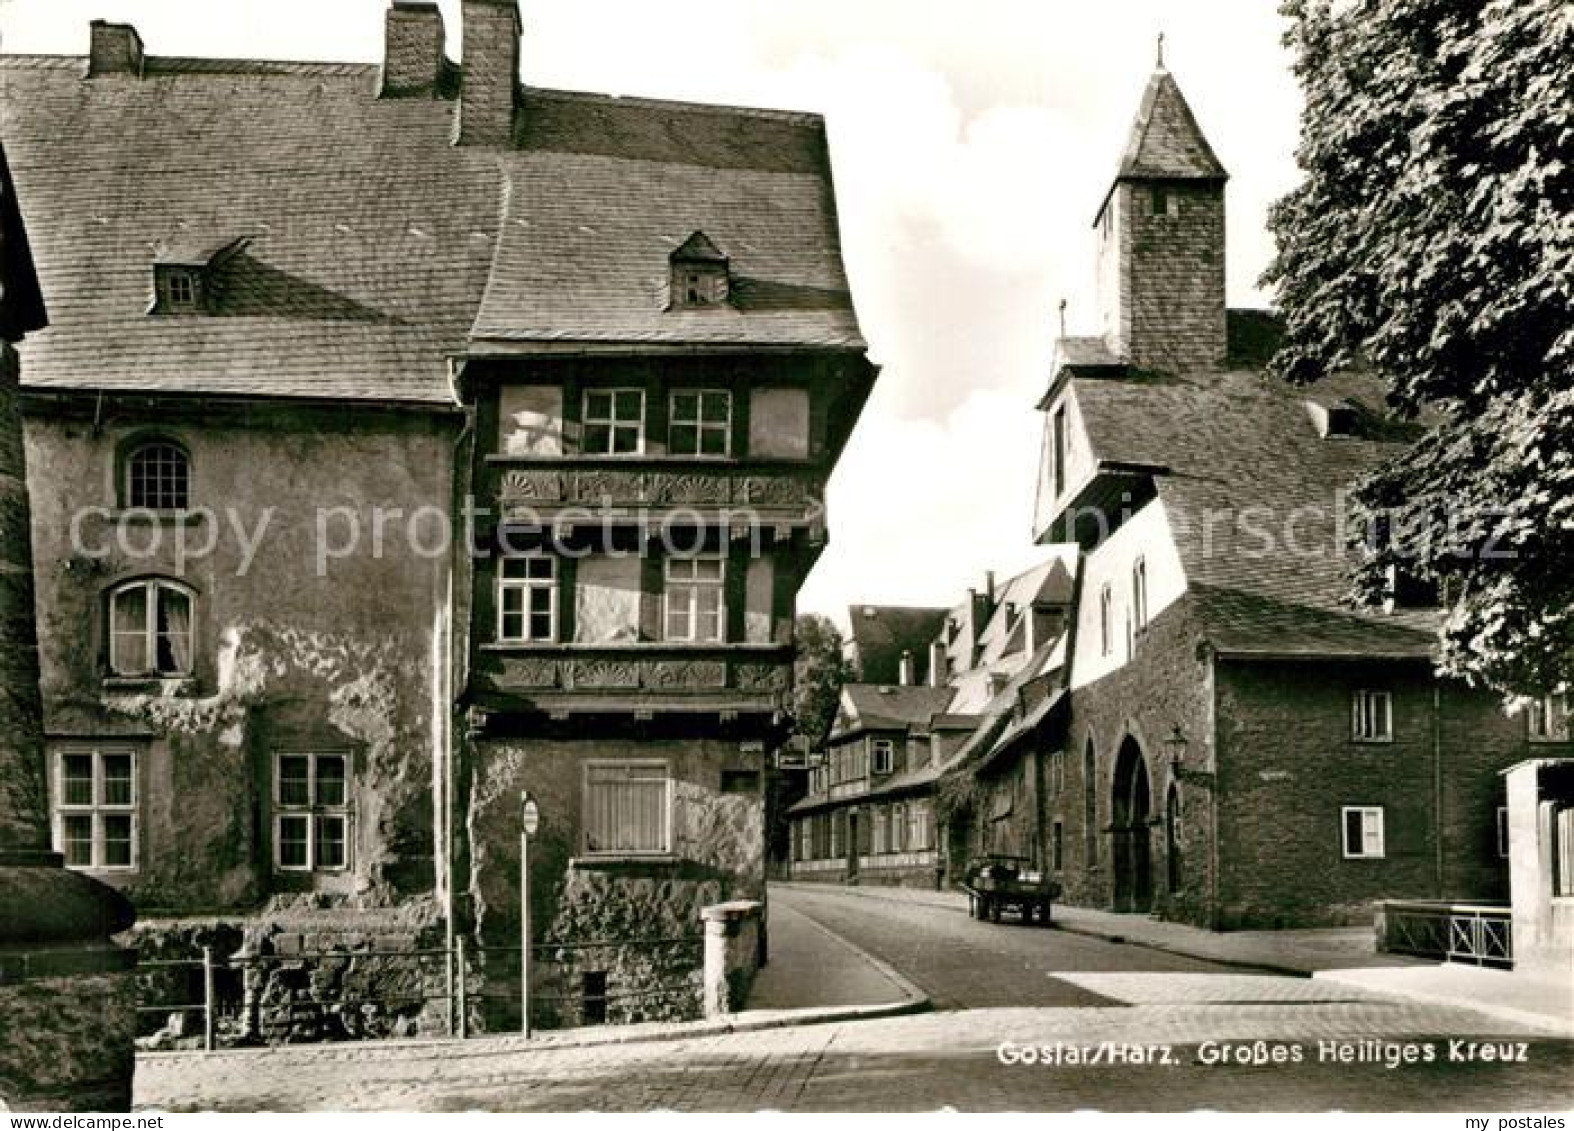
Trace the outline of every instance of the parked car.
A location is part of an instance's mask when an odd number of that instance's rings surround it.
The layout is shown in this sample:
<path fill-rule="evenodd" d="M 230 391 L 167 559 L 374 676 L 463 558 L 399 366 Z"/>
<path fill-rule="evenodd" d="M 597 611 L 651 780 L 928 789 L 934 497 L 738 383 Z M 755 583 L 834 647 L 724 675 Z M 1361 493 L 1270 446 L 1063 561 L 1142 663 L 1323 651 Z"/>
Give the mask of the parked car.
<path fill-rule="evenodd" d="M 968 864 L 963 885 L 969 896 L 969 911 L 972 918 L 999 922 L 1004 911 L 1020 913 L 1023 924 L 1032 924 L 1036 915 L 1039 925 L 1049 925 L 1053 899 L 1061 893 L 1061 887 L 1041 870 L 1032 867 L 1032 862 L 1026 858 L 1006 855 L 988 855 L 975 858 Z"/>

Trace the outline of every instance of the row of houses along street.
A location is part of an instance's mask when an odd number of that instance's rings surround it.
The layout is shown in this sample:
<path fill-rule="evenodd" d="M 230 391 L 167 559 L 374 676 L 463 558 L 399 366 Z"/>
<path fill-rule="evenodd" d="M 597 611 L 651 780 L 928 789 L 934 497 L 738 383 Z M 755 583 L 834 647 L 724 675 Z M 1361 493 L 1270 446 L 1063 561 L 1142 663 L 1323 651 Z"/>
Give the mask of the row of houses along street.
<path fill-rule="evenodd" d="M 1368 925 L 1385 900 L 1509 905 L 1511 832 L 1537 891 L 1513 959 L 1532 973 L 1567 960 L 1574 798 L 1556 760 L 1574 755 L 1563 695 L 1506 714 L 1499 699 L 1432 674 L 1444 595 L 1397 575 L 1383 609 L 1347 607 L 1340 492 L 1425 432 L 1389 413 L 1376 375 L 1345 372 L 1304 390 L 1265 375 L 1277 328 L 1267 312 L 1226 309 L 1224 219 L 1227 174 L 1161 57 L 1095 217 L 1100 337 L 1060 337 L 1036 407 L 1044 435 L 1038 482 L 999 484 L 1030 507 L 1041 564 L 1008 578 L 979 563 L 980 584 L 949 609 L 860 604 L 848 610 L 853 678 L 822 750 L 783 770 L 792 728 L 796 598 L 835 526 L 825 490 L 878 378 L 844 271 L 825 125 L 817 115 L 593 95 L 519 85 L 521 21 L 515 0 L 462 0 L 462 71 L 436 4 L 394 0 L 381 65 L 167 57 L 128 24 L 93 21 L 87 56 L 0 55 L 8 255 L 41 289 L 48 316 L 15 332 L 37 615 L 38 741 L 19 742 L 17 845 L 110 887 L 135 909 L 136 925 L 83 913 L 143 959 L 105 993 L 146 1051 L 684 1021 L 740 1010 L 772 939 L 766 879 L 955 892 L 980 857 L 1007 857 L 1049 879 L 1062 903 L 1219 931 Z M 66 1055 L 46 1082 L 36 1048 L 0 1084 L 73 1106 L 73 1071 L 118 1103 L 129 1080 Z M 766 798 L 779 774 L 797 787 L 783 860 L 769 860 Z M 1531 760 L 1533 802 L 1512 813 L 1504 771 Z M 521 836 L 524 795 L 540 828 Z"/>

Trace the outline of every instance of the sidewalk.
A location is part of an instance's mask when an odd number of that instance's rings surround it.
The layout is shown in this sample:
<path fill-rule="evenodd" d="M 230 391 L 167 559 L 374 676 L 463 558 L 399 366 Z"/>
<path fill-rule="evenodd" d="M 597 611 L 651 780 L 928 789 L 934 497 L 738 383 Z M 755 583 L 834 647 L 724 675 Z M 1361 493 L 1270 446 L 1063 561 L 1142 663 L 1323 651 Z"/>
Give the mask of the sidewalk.
<path fill-rule="evenodd" d="M 891 967 L 799 912 L 776 900 L 769 904 L 770 955 L 767 965 L 759 971 L 748 996 L 745 1010 L 841 1010 L 860 1007 L 885 1007 L 928 1000 L 925 994 Z M 879 1015 L 889 1015 L 890 1008 L 883 1008 Z"/>
<path fill-rule="evenodd" d="M 1574 1037 L 1574 980 L 1557 981 L 1538 979 L 1514 972 L 1453 964 L 1431 964 L 1403 969 L 1340 969 L 1321 971 L 1314 975 L 1317 980 L 1357 988 L 1377 991 L 1422 1002 L 1464 1006 L 1498 1018 L 1549 1030 L 1565 1037 Z"/>
<path fill-rule="evenodd" d="M 1374 931 L 1369 927 L 1268 931 L 1215 932 L 1180 923 L 1152 919 L 1145 915 L 1119 913 L 1055 904 L 1051 924 L 1058 929 L 1263 972 L 1304 977 L 1321 970 L 1375 967 L 1404 967 L 1427 965 L 1419 960 L 1374 952 Z M 969 899 L 964 892 L 871 886 L 860 887 L 808 884 L 781 884 L 786 887 L 808 891 L 841 891 L 865 897 L 931 905 L 966 914 Z"/>

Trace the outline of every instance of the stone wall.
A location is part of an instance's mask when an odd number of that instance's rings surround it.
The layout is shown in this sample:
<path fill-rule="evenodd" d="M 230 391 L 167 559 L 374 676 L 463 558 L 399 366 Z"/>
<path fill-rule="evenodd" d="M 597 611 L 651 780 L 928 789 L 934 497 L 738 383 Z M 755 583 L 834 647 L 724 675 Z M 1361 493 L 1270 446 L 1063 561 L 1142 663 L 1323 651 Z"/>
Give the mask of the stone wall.
<path fill-rule="evenodd" d="M 519 811 L 521 791 L 528 789 L 540 804 L 541 824 L 531 846 L 531 917 L 534 941 L 544 948 L 532 981 L 538 1003 L 534 1022 L 544 1026 L 582 1023 L 587 976 L 605 976 L 608 1022 L 691 1018 L 699 1015 L 701 910 L 737 898 L 764 896 L 763 755 L 741 739 L 621 736 L 482 739 L 472 749 L 468 814 L 470 909 L 481 946 L 499 949 L 487 957 L 484 969 L 493 1006 L 482 1019 L 487 1028 L 513 1029 L 518 1026 L 517 955 L 503 953 L 519 943 Z M 598 759 L 663 760 L 672 780 L 672 854 L 659 857 L 589 855 L 582 847 L 585 763 Z M 723 792 L 723 772 L 755 774 L 751 792 Z M 617 940 L 630 945 L 575 949 L 588 940 Z"/>
<path fill-rule="evenodd" d="M 1147 628 L 1137 634 L 1134 658 L 1109 674 L 1071 692 L 1061 788 L 1047 800 L 1049 828 L 1059 819 L 1064 840 L 1063 900 L 1071 905 L 1113 907 L 1114 885 L 1111 838 L 1107 831 L 1113 819 L 1112 791 L 1117 754 L 1127 737 L 1134 739 L 1146 761 L 1152 816 L 1161 817 L 1170 785 L 1178 788 L 1182 814 L 1178 839 L 1181 851 L 1179 885 L 1171 890 L 1162 824 L 1154 827 L 1150 841 L 1154 907 L 1166 917 L 1209 927 L 1211 923 L 1213 792 L 1207 776 L 1192 776 L 1177 783 L 1171 772 L 1166 741 L 1178 725 L 1187 740 L 1186 767 L 1204 774 L 1213 767 L 1213 665 L 1199 646 L 1200 636 L 1188 598 L 1182 598 L 1154 618 Z M 1084 770 L 1089 749 L 1095 758 L 1091 781 Z M 1077 648 L 1098 647 L 1096 639 L 1080 636 Z M 1092 822 L 1086 818 L 1089 792 L 1095 802 Z"/>
<path fill-rule="evenodd" d="M 429 901 L 408 901 L 395 909 L 359 913 L 299 909 L 251 917 L 144 921 L 127 936 L 143 961 L 136 978 L 142 1005 L 172 1008 L 141 1014 L 136 1043 L 144 1050 L 201 1049 L 204 1043 L 202 1011 L 172 1007 L 204 1002 L 203 947 L 211 949 L 214 967 L 215 1046 L 226 1047 L 446 1035 L 448 1031 L 447 976 L 443 926 L 437 906 Z"/>
<path fill-rule="evenodd" d="M 1374 901 L 1385 899 L 1505 900 L 1508 868 L 1496 851 L 1497 807 L 1505 803 L 1500 771 L 1526 755 L 1523 717 L 1508 717 L 1492 697 L 1432 680 L 1425 660 L 1406 665 L 1337 663 L 1230 663 L 1219 666 L 1221 858 L 1226 862 L 1222 914 L 1225 925 L 1290 926 L 1371 922 Z M 1384 807 L 1384 855 L 1379 859 L 1345 859 L 1341 839 L 1341 808 L 1349 805 Z M 1393 740 L 1385 743 L 1358 743 L 1351 738 L 1351 698 L 1356 689 L 1389 690 L 1393 701 Z"/>

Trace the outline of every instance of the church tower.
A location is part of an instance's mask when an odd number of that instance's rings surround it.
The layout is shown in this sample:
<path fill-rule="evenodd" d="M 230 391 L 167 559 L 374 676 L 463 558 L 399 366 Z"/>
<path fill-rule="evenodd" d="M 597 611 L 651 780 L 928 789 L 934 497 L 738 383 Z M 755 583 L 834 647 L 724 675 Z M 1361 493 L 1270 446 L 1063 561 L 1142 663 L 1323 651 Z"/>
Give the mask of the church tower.
<path fill-rule="evenodd" d="M 1103 338 L 1116 357 L 1138 368 L 1180 372 L 1219 367 L 1226 357 L 1224 188 L 1228 176 L 1199 127 L 1176 82 L 1164 65 L 1162 57 L 1146 88 L 1114 181 L 1097 215 L 1098 286 Z"/>

